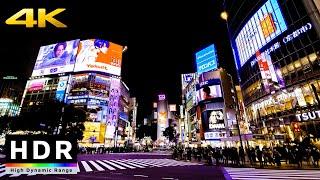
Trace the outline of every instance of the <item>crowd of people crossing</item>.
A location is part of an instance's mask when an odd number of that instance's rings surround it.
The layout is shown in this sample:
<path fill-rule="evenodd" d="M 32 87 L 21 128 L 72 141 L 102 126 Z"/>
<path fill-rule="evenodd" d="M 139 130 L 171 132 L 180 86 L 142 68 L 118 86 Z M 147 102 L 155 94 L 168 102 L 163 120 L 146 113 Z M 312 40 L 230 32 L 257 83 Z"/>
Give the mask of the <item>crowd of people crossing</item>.
<path fill-rule="evenodd" d="M 240 148 L 232 147 L 213 147 L 209 146 L 205 147 L 199 147 L 195 148 L 179 146 L 174 146 L 172 155 L 174 159 L 190 161 L 194 161 L 195 160 L 200 162 L 203 161 L 210 165 L 238 166 L 246 166 L 261 167 L 276 166 L 280 167 L 284 164 L 288 165 L 292 165 L 297 167 L 302 168 L 304 164 L 317 168 L 319 167 L 320 151 L 317 147 L 313 146 L 303 147 L 305 146 L 294 145 L 296 146 L 287 146 L 270 148 L 266 147 L 261 148 L 257 147 Z"/>

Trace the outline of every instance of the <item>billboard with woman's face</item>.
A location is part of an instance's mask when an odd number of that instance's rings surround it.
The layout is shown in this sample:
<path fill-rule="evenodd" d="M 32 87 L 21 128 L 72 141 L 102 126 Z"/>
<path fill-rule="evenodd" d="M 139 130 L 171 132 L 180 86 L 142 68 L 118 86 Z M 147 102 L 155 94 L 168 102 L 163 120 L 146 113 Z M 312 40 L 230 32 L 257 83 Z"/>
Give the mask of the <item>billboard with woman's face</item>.
<path fill-rule="evenodd" d="M 74 67 L 79 40 L 77 39 L 78 40 L 74 40 L 63 42 L 62 42 L 41 47 L 32 73 L 32 76 L 40 76 L 44 75 L 55 74 L 73 71 Z"/>
<path fill-rule="evenodd" d="M 108 41 L 99 39 L 91 39 L 80 41 L 76 63 L 74 72 L 83 71 L 96 71 L 108 73 L 114 75 L 121 76 L 121 69 L 122 53 L 123 47 Z"/>

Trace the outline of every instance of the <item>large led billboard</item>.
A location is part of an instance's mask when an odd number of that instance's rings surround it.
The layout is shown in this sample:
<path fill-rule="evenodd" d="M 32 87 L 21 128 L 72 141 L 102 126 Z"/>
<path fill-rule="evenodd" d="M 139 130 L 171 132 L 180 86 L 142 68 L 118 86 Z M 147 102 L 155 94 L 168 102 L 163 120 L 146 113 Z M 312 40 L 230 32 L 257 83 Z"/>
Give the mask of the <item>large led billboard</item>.
<path fill-rule="evenodd" d="M 277 0 L 268 0 L 265 4 L 261 6 L 242 28 L 236 37 L 235 40 L 234 46 L 236 46 L 234 54 L 237 60 L 237 67 L 239 68 L 243 66 L 255 53 L 283 32 L 287 30 L 287 26 L 286 24 L 278 3 Z"/>
<path fill-rule="evenodd" d="M 78 38 L 77 40 L 73 40 L 64 42 L 62 42 L 41 47 L 32 73 L 32 76 L 39 76 L 53 74 L 68 72 L 69 72 L 73 71 L 75 62 L 75 59 L 79 42 Z"/>
<path fill-rule="evenodd" d="M 214 80 L 210 80 L 206 81 L 199 85 L 197 85 L 196 100 L 197 104 L 198 103 L 202 101 L 210 101 L 217 98 L 221 98 L 223 97 L 221 89 L 221 83 L 219 79 L 212 79 Z"/>
<path fill-rule="evenodd" d="M 78 53 L 77 57 L 74 72 L 83 71 L 96 71 L 103 72 L 114 75 L 120 76 L 121 74 L 122 53 L 123 47 L 108 41 L 99 39 L 91 39 L 87 40 L 80 41 L 78 49 Z"/>
<path fill-rule="evenodd" d="M 215 131 L 220 130 L 225 128 L 224 114 L 223 109 L 216 109 L 212 110 L 207 110 L 202 113 L 203 127 L 206 132 Z"/>
<path fill-rule="evenodd" d="M 190 82 L 194 79 L 195 79 L 195 73 L 189 73 L 187 74 L 181 74 L 181 78 L 182 90 L 184 90 Z"/>
<path fill-rule="evenodd" d="M 213 44 L 196 53 L 196 58 L 197 72 L 199 75 L 203 73 L 217 68 L 217 57 L 216 50 L 214 44 Z"/>

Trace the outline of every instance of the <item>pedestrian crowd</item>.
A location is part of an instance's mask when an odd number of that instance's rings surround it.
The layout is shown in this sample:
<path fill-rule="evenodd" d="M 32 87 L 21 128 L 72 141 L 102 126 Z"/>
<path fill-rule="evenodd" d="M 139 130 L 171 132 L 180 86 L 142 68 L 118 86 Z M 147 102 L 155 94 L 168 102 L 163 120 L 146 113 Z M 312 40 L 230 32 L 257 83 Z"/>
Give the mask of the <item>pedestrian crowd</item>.
<path fill-rule="evenodd" d="M 235 166 L 248 166 L 248 165 L 256 167 L 281 166 L 282 162 L 288 165 L 295 165 L 299 168 L 303 167 L 303 162 L 309 166 L 312 166 L 316 168 L 319 167 L 320 153 L 319 149 L 314 146 L 310 146 L 306 147 L 304 146 L 297 145 L 293 146 L 288 146 L 269 148 L 265 147 L 261 148 L 257 147 L 250 147 L 245 149 L 233 147 L 213 147 L 209 146 L 205 147 L 199 147 L 195 148 L 179 146 L 174 146 L 172 155 L 174 159 L 185 160 L 189 161 L 196 160 L 200 162 L 203 161 L 210 165 L 216 164 L 214 165 Z"/>

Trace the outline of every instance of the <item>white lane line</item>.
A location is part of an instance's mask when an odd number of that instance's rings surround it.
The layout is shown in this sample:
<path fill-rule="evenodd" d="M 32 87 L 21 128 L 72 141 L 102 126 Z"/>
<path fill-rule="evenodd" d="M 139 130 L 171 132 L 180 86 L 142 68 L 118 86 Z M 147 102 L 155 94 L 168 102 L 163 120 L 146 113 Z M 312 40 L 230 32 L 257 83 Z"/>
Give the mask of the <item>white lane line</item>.
<path fill-rule="evenodd" d="M 99 160 L 96 160 L 96 161 L 105 167 L 109 170 L 116 170 L 116 169 L 105 163 Z"/>
<path fill-rule="evenodd" d="M 93 161 L 88 161 L 99 171 L 104 171 L 104 169 L 96 163 Z"/>
<path fill-rule="evenodd" d="M 12 174 L 12 175 L 8 177 L 17 177 L 21 175 L 22 174 Z"/>
<path fill-rule="evenodd" d="M 136 177 L 143 177 L 147 178 L 149 176 L 141 175 L 133 175 Z"/>
<path fill-rule="evenodd" d="M 105 162 L 115 167 L 123 170 L 123 169 L 127 169 L 121 166 L 119 166 L 119 165 L 109 161 L 105 160 L 102 160 Z"/>
<path fill-rule="evenodd" d="M 90 167 L 85 161 L 81 161 L 82 164 L 86 172 L 94 171 L 90 168 Z"/>
<path fill-rule="evenodd" d="M 4 164 L 0 164 L 0 168 L 5 167 L 5 165 Z"/>
<path fill-rule="evenodd" d="M 1 168 L 0 171 L 5 171 L 5 168 Z"/>
<path fill-rule="evenodd" d="M 31 174 L 27 174 L 27 176 L 34 176 L 38 174 L 33 173 Z"/>
<path fill-rule="evenodd" d="M 145 167 L 137 164 L 134 164 L 134 163 L 121 160 L 118 161 L 121 162 L 125 162 L 125 163 L 134 167 L 142 168 L 146 168 Z"/>
<path fill-rule="evenodd" d="M 6 172 L 2 172 L 1 174 L 0 172 L 0 177 L 4 176 L 5 174 L 6 176 Z"/>
<path fill-rule="evenodd" d="M 113 162 L 121 165 L 122 166 L 132 169 L 135 169 L 135 167 L 131 166 L 121 162 L 114 160 L 110 160 Z"/>
<path fill-rule="evenodd" d="M 173 180 L 175 178 L 168 178 L 165 177 L 161 179 L 168 180 Z"/>

